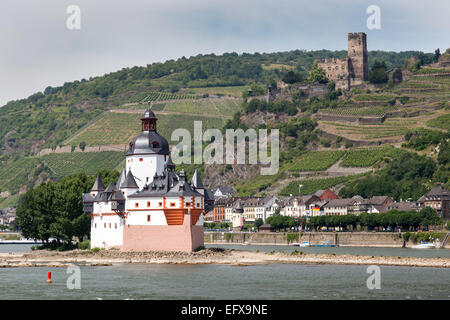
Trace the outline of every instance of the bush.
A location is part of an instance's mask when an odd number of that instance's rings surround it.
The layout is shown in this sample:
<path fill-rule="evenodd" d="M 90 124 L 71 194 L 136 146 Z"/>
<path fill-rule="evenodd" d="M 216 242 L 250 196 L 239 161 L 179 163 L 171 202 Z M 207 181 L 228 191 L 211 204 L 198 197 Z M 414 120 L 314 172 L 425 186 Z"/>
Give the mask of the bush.
<path fill-rule="evenodd" d="M 447 221 L 446 228 L 448 230 L 450 230 L 450 221 Z"/>
<path fill-rule="evenodd" d="M 204 246 L 200 246 L 196 248 L 195 247 L 194 252 L 198 252 L 205 249 L 205 247 Z"/>
<path fill-rule="evenodd" d="M 286 236 L 286 238 L 288 243 L 296 241 L 298 242 L 299 235 L 297 234 L 299 233 L 288 233 Z"/>
<path fill-rule="evenodd" d="M 97 247 L 96 247 L 92 249 L 91 248 L 91 252 L 96 253 L 100 251 L 101 249 Z"/>
<path fill-rule="evenodd" d="M 90 240 L 84 240 L 86 241 L 79 242 L 78 245 L 78 249 L 85 250 L 91 249 L 90 248 Z"/>

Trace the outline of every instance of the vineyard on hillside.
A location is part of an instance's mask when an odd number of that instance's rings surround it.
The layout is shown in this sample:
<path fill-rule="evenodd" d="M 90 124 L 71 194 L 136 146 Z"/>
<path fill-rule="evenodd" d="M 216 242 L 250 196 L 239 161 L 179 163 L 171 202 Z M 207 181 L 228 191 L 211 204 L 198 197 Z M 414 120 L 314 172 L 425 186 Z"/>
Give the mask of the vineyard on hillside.
<path fill-rule="evenodd" d="M 106 114 L 66 143 L 70 145 L 78 146 L 81 142 L 85 142 L 88 146 L 109 145 L 128 145 L 131 140 L 141 132 L 141 114 L 137 113 L 117 113 L 111 112 Z M 173 130 L 180 128 L 184 128 L 193 133 L 194 121 L 202 121 L 203 126 L 203 130 L 211 128 L 222 129 L 225 120 L 218 115 L 217 118 L 211 117 L 203 117 L 199 115 L 193 115 L 187 114 L 179 115 L 175 114 L 173 115 L 161 114 L 155 113 L 158 119 L 157 126 L 157 132 L 167 139 L 170 145 L 170 140 Z"/>
<path fill-rule="evenodd" d="M 120 162 L 124 160 L 125 156 L 123 152 L 107 151 L 102 152 L 77 152 L 69 153 L 51 154 L 36 158 L 39 162 L 44 162 L 56 179 L 79 172 L 83 172 L 89 175 L 95 175 L 99 170 L 104 169 L 112 170 L 117 167 Z"/>
<path fill-rule="evenodd" d="M 293 171 L 318 171 L 325 170 L 336 162 L 345 152 L 341 150 L 334 151 L 315 151 L 309 152 L 301 156 L 294 166 L 289 170 Z"/>
<path fill-rule="evenodd" d="M 348 151 L 343 158 L 340 164 L 343 167 L 368 167 L 372 166 L 383 159 L 385 157 L 395 157 L 401 153 L 407 151 L 389 146 L 385 147 L 373 148 L 353 149 Z"/>
<path fill-rule="evenodd" d="M 17 160 L 11 160 L 5 164 L 0 167 L 0 192 L 4 191 L 8 191 L 12 194 L 17 193 L 21 187 L 29 185 L 29 181 L 28 176 L 32 174 L 33 170 L 39 162 L 34 158 L 21 158 Z"/>
<path fill-rule="evenodd" d="M 293 181 L 286 187 L 280 192 L 280 195 L 285 196 L 290 196 L 291 194 L 295 196 L 299 195 L 299 189 L 300 191 L 299 185 L 303 185 L 301 188 L 301 194 L 312 194 L 319 190 L 327 189 L 342 183 L 349 181 L 354 178 L 355 178 L 361 175 L 349 175 L 347 176 L 341 176 L 329 178 L 313 179 L 299 180 Z"/>

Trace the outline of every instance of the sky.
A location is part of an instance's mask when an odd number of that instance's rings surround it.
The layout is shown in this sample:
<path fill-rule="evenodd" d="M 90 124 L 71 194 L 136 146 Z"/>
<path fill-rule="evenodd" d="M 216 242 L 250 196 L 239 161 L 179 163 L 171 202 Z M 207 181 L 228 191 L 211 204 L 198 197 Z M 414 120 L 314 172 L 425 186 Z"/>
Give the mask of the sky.
<path fill-rule="evenodd" d="M 143 66 L 152 63 L 202 54 L 232 52 L 243 53 L 288 51 L 297 49 L 312 50 L 326 49 L 335 50 L 347 50 L 347 32 L 366 32 L 368 39 L 368 50 L 402 51 L 413 50 L 432 52 L 438 47 L 443 51 L 450 46 L 450 0 L 382 0 L 378 1 L 354 0 L 271 0 L 84 0 L 2 0 L 0 4 L 0 106 L 11 100 L 24 98 L 49 86 L 60 86 L 64 83 L 100 75 L 119 70 L 124 67 Z M 371 4 L 380 7 L 380 29 L 368 29 L 367 20 L 372 14 L 365 12 Z M 72 12 L 67 13 L 67 8 L 75 4 L 80 10 L 80 29 L 67 28 L 67 19 L 74 22 Z"/>

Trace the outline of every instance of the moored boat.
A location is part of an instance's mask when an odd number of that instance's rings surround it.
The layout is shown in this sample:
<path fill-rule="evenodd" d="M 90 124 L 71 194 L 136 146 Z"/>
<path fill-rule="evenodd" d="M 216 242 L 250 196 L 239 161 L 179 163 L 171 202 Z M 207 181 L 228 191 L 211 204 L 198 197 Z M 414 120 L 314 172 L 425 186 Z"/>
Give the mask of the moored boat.
<path fill-rule="evenodd" d="M 423 242 L 422 243 L 415 245 L 411 246 L 411 248 L 418 249 L 432 249 L 436 247 L 437 246 L 433 243 Z"/>

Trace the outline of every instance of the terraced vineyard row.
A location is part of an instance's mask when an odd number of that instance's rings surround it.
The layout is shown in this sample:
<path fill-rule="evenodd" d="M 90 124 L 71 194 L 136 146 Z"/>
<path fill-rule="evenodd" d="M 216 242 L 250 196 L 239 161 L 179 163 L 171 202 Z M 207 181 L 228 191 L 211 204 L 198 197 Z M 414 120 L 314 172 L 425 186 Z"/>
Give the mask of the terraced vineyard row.
<path fill-rule="evenodd" d="M 377 106 L 375 107 L 368 107 L 352 108 L 354 107 L 346 108 L 331 108 L 320 110 L 321 112 L 330 114 L 347 115 L 358 115 L 362 116 L 366 115 L 379 116 L 383 115 L 387 111 L 393 108 L 385 106 Z"/>
<path fill-rule="evenodd" d="M 301 156 L 294 166 L 289 170 L 293 171 L 320 171 L 325 170 L 336 162 L 345 152 L 341 150 L 334 151 L 315 151 L 309 152 Z"/>
<path fill-rule="evenodd" d="M 299 195 L 299 185 L 303 185 L 301 188 L 301 194 L 312 194 L 319 190 L 330 188 L 337 185 L 352 180 L 360 175 L 349 175 L 347 176 L 341 176 L 329 178 L 315 179 L 297 180 L 293 181 L 286 187 L 280 192 L 280 195 L 285 196 L 293 195 L 295 196 Z"/>
<path fill-rule="evenodd" d="M 80 172 L 83 172 L 90 175 L 96 174 L 99 170 L 104 169 L 112 170 L 117 167 L 120 162 L 124 160 L 124 152 L 106 151 L 103 152 L 78 152 L 55 154 L 50 154 L 37 158 L 38 160 L 43 162 L 47 165 L 54 175 L 58 178 Z"/>
<path fill-rule="evenodd" d="M 373 139 L 387 137 L 403 135 L 407 133 L 409 128 L 400 126 L 383 124 L 377 125 L 348 125 L 340 123 L 334 122 L 323 122 L 327 124 L 333 125 L 340 135 L 344 134 L 357 135 L 361 135 L 365 139 Z"/>
<path fill-rule="evenodd" d="M 190 94 L 182 94 L 163 92 L 153 92 L 149 94 L 144 98 L 144 101 L 155 101 L 176 100 L 188 100 L 197 99 L 201 98 L 201 96 Z"/>
<path fill-rule="evenodd" d="M 428 126 L 432 127 L 439 128 L 447 130 L 450 130 L 450 114 L 444 114 L 428 121 L 427 124 Z"/>

